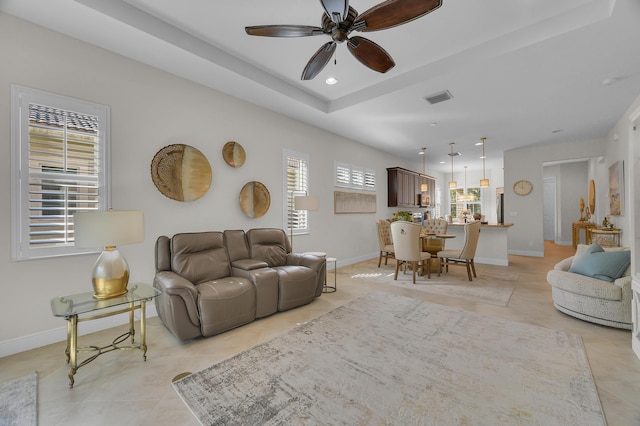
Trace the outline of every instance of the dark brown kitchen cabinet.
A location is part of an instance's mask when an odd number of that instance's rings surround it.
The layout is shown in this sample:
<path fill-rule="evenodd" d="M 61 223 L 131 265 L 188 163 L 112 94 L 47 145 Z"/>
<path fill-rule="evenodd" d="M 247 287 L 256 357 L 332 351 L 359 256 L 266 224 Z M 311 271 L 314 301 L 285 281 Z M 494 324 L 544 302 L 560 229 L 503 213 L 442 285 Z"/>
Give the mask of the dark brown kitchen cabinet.
<path fill-rule="evenodd" d="M 427 208 L 435 206 L 435 179 L 429 176 L 398 167 L 387 168 L 388 176 L 388 207 Z"/>

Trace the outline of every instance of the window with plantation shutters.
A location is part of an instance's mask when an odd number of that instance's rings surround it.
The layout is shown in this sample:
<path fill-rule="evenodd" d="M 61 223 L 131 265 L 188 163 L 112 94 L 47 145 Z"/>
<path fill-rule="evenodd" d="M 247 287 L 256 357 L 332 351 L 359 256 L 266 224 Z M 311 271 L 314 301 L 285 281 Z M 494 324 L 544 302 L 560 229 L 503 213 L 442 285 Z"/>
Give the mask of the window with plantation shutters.
<path fill-rule="evenodd" d="M 307 233 L 309 229 L 308 214 L 307 210 L 294 210 L 294 196 L 309 195 L 309 176 L 308 167 L 309 159 L 307 154 L 285 150 L 283 158 L 284 162 L 285 184 L 285 195 L 283 198 L 287 204 L 284 208 L 286 229 L 296 234 Z"/>
<path fill-rule="evenodd" d="M 73 216 L 77 211 L 104 210 L 108 204 L 107 169 L 107 134 L 109 114 L 108 107 L 18 86 L 12 86 L 13 121 L 12 126 L 13 170 L 12 201 L 13 247 L 12 258 L 19 260 L 83 253 L 93 250 L 77 249 L 73 243 Z"/>
<path fill-rule="evenodd" d="M 376 191 L 376 177 L 375 170 L 352 165 L 336 161 L 334 163 L 334 186 L 348 188 L 372 191 Z"/>

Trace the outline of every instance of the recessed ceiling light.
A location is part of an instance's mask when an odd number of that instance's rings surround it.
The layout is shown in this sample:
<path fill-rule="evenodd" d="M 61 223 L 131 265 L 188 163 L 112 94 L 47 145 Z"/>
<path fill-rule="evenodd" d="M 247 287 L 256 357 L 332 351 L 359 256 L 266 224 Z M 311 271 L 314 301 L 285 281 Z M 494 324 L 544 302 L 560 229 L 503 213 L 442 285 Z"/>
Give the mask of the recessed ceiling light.
<path fill-rule="evenodd" d="M 560 133 L 564 131 L 564 129 L 556 129 L 551 132 L 554 134 Z"/>
<path fill-rule="evenodd" d="M 434 127 L 438 125 L 438 124 L 437 122 L 433 122 L 429 124 L 429 126 Z"/>
<path fill-rule="evenodd" d="M 445 161 L 441 161 L 438 163 L 442 164 L 445 164 Z"/>
<path fill-rule="evenodd" d="M 336 78 L 332 77 L 328 77 L 325 82 L 329 85 L 334 85 L 339 82 L 338 81 Z"/>
<path fill-rule="evenodd" d="M 482 142 L 478 142 L 474 144 L 476 145 L 474 146 L 480 146 L 484 144 Z"/>
<path fill-rule="evenodd" d="M 611 85 L 617 82 L 619 80 L 616 78 L 607 78 L 602 81 L 602 84 L 606 86 Z"/>

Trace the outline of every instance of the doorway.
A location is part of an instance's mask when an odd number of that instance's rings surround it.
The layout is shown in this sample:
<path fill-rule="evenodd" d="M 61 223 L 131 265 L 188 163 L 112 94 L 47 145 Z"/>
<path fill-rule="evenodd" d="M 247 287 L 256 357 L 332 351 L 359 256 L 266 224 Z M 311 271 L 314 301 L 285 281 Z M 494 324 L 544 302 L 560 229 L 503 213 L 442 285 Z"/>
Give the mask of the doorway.
<path fill-rule="evenodd" d="M 543 199 L 543 239 L 546 240 L 557 241 L 557 204 L 556 200 L 557 190 L 556 176 L 544 178 Z"/>

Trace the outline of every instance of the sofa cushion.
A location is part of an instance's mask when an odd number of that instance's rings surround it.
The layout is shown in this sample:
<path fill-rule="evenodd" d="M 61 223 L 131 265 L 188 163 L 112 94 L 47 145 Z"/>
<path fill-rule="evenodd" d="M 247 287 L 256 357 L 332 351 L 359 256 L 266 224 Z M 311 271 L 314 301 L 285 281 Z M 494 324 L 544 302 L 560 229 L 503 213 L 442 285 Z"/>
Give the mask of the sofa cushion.
<path fill-rule="evenodd" d="M 171 240 L 171 249 L 172 255 L 171 262 L 172 270 L 193 283 L 197 284 L 229 276 L 231 275 L 231 269 L 228 256 L 224 243 L 222 232 L 202 232 L 198 233 L 184 233 L 174 235 Z"/>
<path fill-rule="evenodd" d="M 574 254 L 573 259 L 571 265 L 572 267 L 576 260 L 585 255 L 598 252 L 603 252 L 604 250 L 599 244 L 595 242 L 589 245 L 583 244 L 579 244 L 576 249 L 576 253 Z"/>
<path fill-rule="evenodd" d="M 597 248 L 594 248 L 595 251 L 583 254 L 575 259 L 569 271 L 575 273 L 606 281 L 612 282 L 623 275 L 630 264 L 630 251 L 617 251 L 611 252 L 597 251 Z"/>

